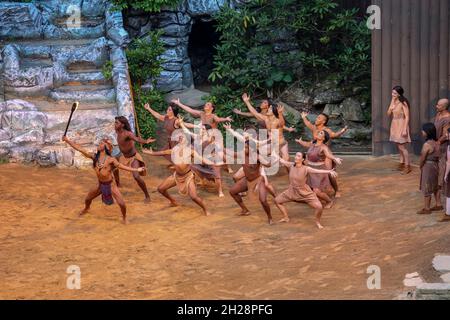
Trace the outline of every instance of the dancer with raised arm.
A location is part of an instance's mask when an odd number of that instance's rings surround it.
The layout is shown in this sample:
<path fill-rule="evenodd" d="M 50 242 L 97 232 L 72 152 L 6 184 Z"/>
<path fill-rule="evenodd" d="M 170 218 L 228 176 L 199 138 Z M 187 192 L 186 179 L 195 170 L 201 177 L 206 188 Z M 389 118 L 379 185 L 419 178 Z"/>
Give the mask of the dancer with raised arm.
<path fill-rule="evenodd" d="M 196 118 L 200 118 L 202 125 L 210 125 L 213 129 L 217 129 L 219 123 L 228 122 L 234 121 L 229 117 L 224 118 L 220 117 L 215 114 L 215 106 L 211 102 L 207 102 L 204 106 L 202 111 L 194 109 L 181 103 L 179 99 L 170 101 L 181 108 Z"/>
<path fill-rule="evenodd" d="M 318 132 L 316 141 L 310 142 L 306 142 L 301 139 L 296 140 L 299 144 L 308 149 L 307 154 L 307 165 L 316 169 L 327 170 L 331 170 L 333 167 L 333 162 L 339 165 L 342 163 L 342 159 L 335 157 L 326 144 L 329 140 L 329 135 L 327 131 L 321 130 L 323 131 Z M 309 175 L 308 183 L 310 186 L 320 199 L 326 202 L 325 208 L 328 209 L 332 207 L 335 201 L 330 196 L 333 192 L 329 174 L 321 174 L 313 173 Z"/>
<path fill-rule="evenodd" d="M 270 137 L 273 139 L 278 139 L 279 146 L 280 150 L 279 152 L 282 159 L 289 161 L 289 150 L 287 141 L 286 141 L 283 133 L 283 129 L 285 126 L 285 121 L 283 113 L 285 108 L 280 105 L 276 106 L 272 104 L 268 109 L 267 113 L 264 115 L 258 112 L 252 105 L 250 101 L 249 95 L 245 93 L 241 96 L 244 102 L 250 111 L 256 119 L 265 123 L 265 126 L 268 131 L 269 135 L 271 135 L 272 130 L 276 130 L 276 137 Z"/>
<path fill-rule="evenodd" d="M 117 136 L 118 145 L 121 153 L 118 158 L 119 162 L 126 166 L 134 168 L 145 168 L 138 173 L 133 171 L 133 177 L 143 192 L 145 196 L 144 202 L 150 202 L 150 198 L 145 181 L 141 177 L 147 175 L 146 165 L 141 155 L 136 151 L 135 143 L 148 144 L 157 141 L 153 138 L 143 139 L 134 135 L 131 131 L 130 125 L 127 119 L 123 116 L 115 117 L 115 129 Z M 120 178 L 118 170 L 114 172 L 115 179 L 118 187 L 120 187 Z"/>
<path fill-rule="evenodd" d="M 304 165 L 305 161 L 303 153 L 297 152 L 294 162 L 288 162 L 278 158 L 281 164 L 289 168 L 289 185 L 288 189 L 278 195 L 275 199 L 276 204 L 285 217 L 278 222 L 289 222 L 290 220 L 287 209 L 284 205 L 289 202 L 296 202 L 305 203 L 315 210 L 316 225 L 319 229 L 323 229 L 321 222 L 321 218 L 323 211 L 323 206 L 316 194 L 307 183 L 308 176 L 312 174 L 329 174 L 336 177 L 337 173 L 333 170 L 321 170 L 312 168 Z"/>
<path fill-rule="evenodd" d="M 172 149 L 161 151 L 154 151 L 150 149 L 143 149 L 143 153 L 153 156 L 161 156 L 172 155 L 175 170 L 174 174 L 169 177 L 158 186 L 158 192 L 170 201 L 172 206 L 179 206 L 175 199 L 168 193 L 168 190 L 176 186 L 178 187 L 179 194 L 190 197 L 192 201 L 196 203 L 203 211 L 206 216 L 212 215 L 207 209 L 202 199 L 198 196 L 196 187 L 194 174 L 192 168 L 193 159 L 196 159 L 206 164 L 211 165 L 212 163 L 205 159 L 193 150 L 184 137 L 183 137 L 180 143 Z"/>
<path fill-rule="evenodd" d="M 89 212 L 92 201 L 96 198 L 101 195 L 103 203 L 107 205 L 112 205 L 116 201 L 121 210 L 123 223 L 128 224 L 126 205 L 120 191 L 114 181 L 113 174 L 113 170 L 118 169 L 139 173 L 143 172 L 145 168 L 134 168 L 126 166 L 118 162 L 115 158 L 111 156 L 112 148 L 112 143 L 107 139 L 103 139 L 98 146 L 96 153 L 92 153 L 86 150 L 77 144 L 71 141 L 67 136 L 63 136 L 62 140 L 68 144 L 74 149 L 78 151 L 87 158 L 93 160 L 93 166 L 98 179 L 98 185 L 89 191 L 85 200 L 85 208 L 78 214 L 81 216 Z"/>
<path fill-rule="evenodd" d="M 411 142 L 409 125 L 410 117 L 410 105 L 408 101 L 404 96 L 404 88 L 397 86 L 392 89 L 392 98 L 387 114 L 392 120 L 390 130 L 390 141 L 395 143 L 399 151 L 400 157 L 400 163 L 398 169 L 404 175 L 408 174 L 412 171 L 410 163 L 410 158 L 407 146 Z"/>

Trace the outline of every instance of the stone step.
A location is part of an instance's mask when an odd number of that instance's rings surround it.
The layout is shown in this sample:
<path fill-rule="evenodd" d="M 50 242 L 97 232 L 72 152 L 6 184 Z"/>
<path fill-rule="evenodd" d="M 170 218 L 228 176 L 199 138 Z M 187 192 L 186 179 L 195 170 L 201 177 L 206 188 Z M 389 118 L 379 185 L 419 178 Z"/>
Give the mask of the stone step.
<path fill-rule="evenodd" d="M 104 17 L 84 17 L 82 16 L 80 20 L 80 27 L 87 28 L 97 27 L 98 26 L 105 22 L 105 21 Z M 53 24 L 58 27 L 67 27 L 71 23 L 69 17 L 60 17 L 62 18 L 58 18 L 53 21 Z"/>
<path fill-rule="evenodd" d="M 25 57 L 20 60 L 20 68 L 23 69 L 31 68 L 36 67 L 50 67 L 54 64 L 50 58 L 36 57 Z"/>
<path fill-rule="evenodd" d="M 45 46 L 84 46 L 88 45 L 92 43 L 93 39 L 89 39 L 58 39 L 36 40 L 22 40 L 24 39 L 11 40 L 7 42 L 0 42 L 0 48 L 8 44 L 18 44 L 24 46 L 40 47 Z"/>
<path fill-rule="evenodd" d="M 6 94 L 5 98 L 8 100 L 19 99 L 27 101 L 33 104 L 37 107 L 39 111 L 48 112 L 63 112 L 71 109 L 73 102 L 58 101 L 54 101 L 46 97 L 41 96 L 39 97 L 19 97 L 15 95 Z M 99 110 L 110 109 L 116 112 L 118 107 L 116 102 L 80 102 L 78 110 Z"/>
<path fill-rule="evenodd" d="M 114 87 L 109 85 L 75 85 L 71 86 L 64 86 L 51 90 L 49 97 L 52 99 L 57 101 L 61 100 L 66 101 L 72 101 L 95 102 L 115 102 L 116 96 Z"/>

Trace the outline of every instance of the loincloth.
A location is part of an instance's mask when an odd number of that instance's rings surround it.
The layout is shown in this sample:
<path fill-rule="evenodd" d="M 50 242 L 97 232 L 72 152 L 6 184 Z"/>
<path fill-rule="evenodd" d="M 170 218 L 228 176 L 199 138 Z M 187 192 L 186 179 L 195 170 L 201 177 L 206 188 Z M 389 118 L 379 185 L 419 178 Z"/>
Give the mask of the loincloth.
<path fill-rule="evenodd" d="M 195 183 L 194 174 L 191 170 L 189 172 L 183 175 L 180 175 L 176 172 L 174 172 L 174 177 L 179 193 L 180 194 L 185 196 L 188 195 L 189 191 L 189 187 L 190 183 Z"/>
<path fill-rule="evenodd" d="M 259 197 L 258 187 L 261 182 L 263 182 L 263 177 L 261 176 L 252 181 L 248 181 L 246 178 L 247 182 L 247 191 L 248 189 L 247 197 L 249 201 L 255 201 L 260 198 Z"/>
<path fill-rule="evenodd" d="M 122 154 L 120 155 L 118 160 L 119 160 L 120 163 L 126 166 L 131 167 L 134 160 L 137 160 L 139 163 L 139 167 L 143 167 L 145 169 L 144 171 L 139 173 L 139 175 L 144 176 L 146 176 L 147 173 L 146 166 L 145 162 L 140 153 L 136 152 L 134 156 L 130 157 L 126 157 Z"/>
<path fill-rule="evenodd" d="M 107 205 L 110 205 L 114 204 L 114 200 L 112 194 L 112 181 L 108 182 L 100 182 L 100 189 L 102 198 L 102 202 Z"/>

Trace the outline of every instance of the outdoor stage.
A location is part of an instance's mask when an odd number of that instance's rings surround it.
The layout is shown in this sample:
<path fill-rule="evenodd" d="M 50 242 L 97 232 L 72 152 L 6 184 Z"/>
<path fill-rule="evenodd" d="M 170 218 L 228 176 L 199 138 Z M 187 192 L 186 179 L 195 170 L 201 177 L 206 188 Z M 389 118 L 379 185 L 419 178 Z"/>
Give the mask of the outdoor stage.
<path fill-rule="evenodd" d="M 344 164 L 338 171 L 343 196 L 333 209 L 324 211 L 323 225 L 325 229 L 320 231 L 315 227 L 312 210 L 304 205 L 288 204 L 292 223 L 267 226 L 265 215 L 258 204 L 250 217 L 236 217 L 239 209 L 229 195 L 220 200 L 214 193 L 200 192 L 214 216 L 207 217 L 188 199 L 177 198 L 183 206 L 171 209 L 164 197 L 152 192 L 152 204 L 144 204 L 142 194 L 128 174 L 123 173 L 124 195 L 128 206 L 130 225 L 121 224 L 119 207 L 106 208 L 97 198 L 89 215 L 78 219 L 87 190 L 97 182 L 93 170 L 44 169 L 13 164 L 0 165 L 0 210 L 3 214 L 0 229 L 0 299 L 292 299 L 393 299 L 406 290 L 403 285 L 405 274 L 417 271 L 428 281 L 433 282 L 437 276 L 432 270 L 431 261 L 436 253 L 448 253 L 450 242 L 450 225 L 436 222 L 441 213 L 420 217 L 414 213 L 422 207 L 423 199 L 418 190 L 419 178 L 418 167 L 409 177 L 390 171 L 396 164 L 392 158 L 346 157 Z M 164 159 L 149 159 L 151 176 L 145 179 L 154 192 L 161 179 L 169 175 Z M 81 267 L 81 290 L 66 290 L 67 268 L 70 264 Z M 366 272 L 369 265 L 378 265 L 381 269 L 381 290 L 368 290 L 366 283 L 369 276 Z M 287 186 L 287 176 L 271 178 L 278 192 Z M 274 219 L 282 218 L 277 209 L 273 206 Z M 231 178 L 226 174 L 226 184 L 231 185 Z"/>

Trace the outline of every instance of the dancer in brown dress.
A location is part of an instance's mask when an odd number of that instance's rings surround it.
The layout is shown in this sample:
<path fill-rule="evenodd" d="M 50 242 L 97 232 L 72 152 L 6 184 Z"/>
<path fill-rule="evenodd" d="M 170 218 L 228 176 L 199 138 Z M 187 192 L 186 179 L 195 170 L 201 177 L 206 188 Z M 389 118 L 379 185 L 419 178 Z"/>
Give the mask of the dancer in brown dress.
<path fill-rule="evenodd" d="M 420 184 L 420 189 L 424 197 L 425 207 L 420 211 L 416 213 L 420 214 L 431 214 L 432 211 L 440 211 L 444 209 L 441 205 L 440 193 L 438 183 L 439 168 L 438 167 L 439 157 L 440 153 L 436 135 L 436 128 L 433 123 L 428 123 L 423 125 L 422 134 L 426 139 L 426 141 L 422 148 L 420 160 L 421 177 Z M 434 208 L 430 208 L 432 195 L 435 195 L 436 205 Z"/>
<path fill-rule="evenodd" d="M 209 124 L 213 129 L 217 129 L 219 123 L 228 122 L 234 121 L 229 117 L 224 118 L 220 117 L 215 114 L 215 106 L 211 102 L 207 102 L 204 106 L 203 111 L 197 110 L 194 109 L 181 103 L 179 99 L 170 101 L 192 115 L 196 118 L 201 118 L 201 125 Z"/>
<path fill-rule="evenodd" d="M 331 170 L 333 167 L 333 162 L 339 165 L 342 163 L 342 159 L 335 157 L 326 144 L 329 140 L 329 136 L 328 132 L 323 130 L 318 133 L 316 141 L 310 142 L 306 142 L 301 139 L 295 140 L 301 145 L 308 149 L 307 154 L 307 165 L 316 169 L 327 170 Z M 331 184 L 329 174 L 309 174 L 308 184 L 310 186 L 320 199 L 326 202 L 325 208 L 328 209 L 332 207 L 335 201 L 329 196 L 334 192 Z"/>
<path fill-rule="evenodd" d="M 171 206 L 179 206 L 175 199 L 167 191 L 177 185 L 178 190 L 181 195 L 189 196 L 193 202 L 195 202 L 203 211 L 206 216 L 212 215 L 207 209 L 202 199 L 198 196 L 196 187 L 194 174 L 192 170 L 192 157 L 207 164 L 211 164 L 208 160 L 203 158 L 195 152 L 183 138 L 181 142 L 172 149 L 160 151 L 154 151 L 150 149 L 143 149 L 143 153 L 153 156 L 163 156 L 175 154 L 176 158 L 174 162 L 175 172 L 165 180 L 158 186 L 158 192 L 170 201 Z"/>
<path fill-rule="evenodd" d="M 333 170 L 321 170 L 312 168 L 304 165 L 304 157 L 302 152 L 297 152 L 294 162 L 286 162 L 278 157 L 281 164 L 289 168 L 289 188 L 276 197 L 275 200 L 277 206 L 285 217 L 279 221 L 282 222 L 288 222 L 290 221 L 287 210 L 284 204 L 288 202 L 295 202 L 306 203 L 315 210 L 316 224 L 319 229 L 324 229 L 320 221 L 323 210 L 322 204 L 315 193 L 307 183 L 308 176 L 312 174 L 329 174 L 333 176 L 337 176 L 337 173 Z"/>
<path fill-rule="evenodd" d="M 114 181 L 113 174 L 113 170 L 118 169 L 140 173 L 144 171 L 144 168 L 134 168 L 126 166 L 120 163 L 113 157 L 111 157 L 112 147 L 112 143 L 107 139 L 103 139 L 98 146 L 96 153 L 92 153 L 73 142 L 65 135 L 62 140 L 81 153 L 87 158 L 93 160 L 93 166 L 98 179 L 98 186 L 90 190 L 85 199 L 85 208 L 80 212 L 80 216 L 84 215 L 89 212 L 92 201 L 99 196 L 102 195 L 102 201 L 107 205 L 112 205 L 116 201 L 121 210 L 123 223 L 128 224 L 126 205 L 120 191 Z"/>
<path fill-rule="evenodd" d="M 143 139 L 134 135 L 131 131 L 130 125 L 127 119 L 123 116 L 115 117 L 115 129 L 117 136 L 117 141 L 121 154 L 118 159 L 123 165 L 135 168 L 145 168 L 138 173 L 133 171 L 133 177 L 145 195 L 144 202 L 150 202 L 150 198 L 145 181 L 139 176 L 145 176 L 147 173 L 145 162 L 142 157 L 137 151 L 135 146 L 135 142 L 142 144 L 148 144 L 157 140 L 151 138 L 147 139 Z M 120 177 L 117 169 L 114 173 L 115 179 L 118 187 L 120 187 Z"/>
<path fill-rule="evenodd" d="M 440 146 L 439 168 L 439 172 L 438 185 L 442 192 L 446 192 L 446 190 L 443 190 L 444 182 L 444 176 L 446 165 L 447 158 L 446 156 L 447 152 L 447 148 L 449 144 L 447 136 L 447 131 L 450 127 L 450 112 L 448 111 L 449 103 L 449 99 L 440 99 L 436 105 L 437 114 L 435 118 L 434 124 L 435 124 L 438 142 Z"/>
<path fill-rule="evenodd" d="M 244 161 L 243 168 L 245 176 L 233 185 L 230 190 L 230 194 L 242 210 L 240 215 L 245 216 L 250 215 L 250 212 L 243 202 L 241 193 L 248 191 L 248 195 L 251 199 L 254 193 L 258 192 L 259 200 L 267 215 L 269 224 L 273 224 L 270 206 L 268 202 L 268 191 L 266 187 L 264 179 L 261 172 L 263 166 L 270 166 L 270 162 L 265 160 L 261 157 L 258 156 L 255 164 L 252 164 L 250 152 L 250 144 L 253 144 L 253 150 L 257 152 L 256 145 L 250 141 L 246 141 L 244 145 Z"/>
<path fill-rule="evenodd" d="M 329 119 L 328 115 L 324 113 L 319 114 L 316 119 L 314 125 L 307 119 L 308 113 L 302 111 L 301 116 L 306 127 L 312 132 L 313 140 L 317 139 L 317 136 L 320 131 L 326 131 L 329 135 L 330 138 L 327 144 L 331 149 L 331 140 L 339 138 L 343 135 L 348 131 L 348 127 L 346 126 L 337 132 L 332 131 L 329 127 L 327 127 Z M 339 190 L 339 186 L 336 178 L 330 176 L 330 181 L 335 191 L 335 197 L 340 199 L 341 195 Z"/>
<path fill-rule="evenodd" d="M 407 144 L 411 143 L 409 123 L 410 119 L 410 105 L 407 99 L 403 96 L 404 92 L 403 87 L 397 86 L 392 89 L 392 99 L 387 113 L 389 117 L 392 117 L 390 132 L 390 141 L 395 143 L 398 148 L 400 156 L 400 163 L 398 170 L 402 171 L 402 174 L 409 174 L 412 170 L 410 164 L 410 159 Z"/>
<path fill-rule="evenodd" d="M 450 176 L 449 178 L 450 172 L 450 146 L 447 146 L 447 152 L 446 156 L 447 160 L 446 163 L 446 168 L 444 176 L 445 195 L 446 199 L 446 209 L 443 215 L 438 221 L 441 222 L 450 222 Z M 446 131 L 447 139 L 448 141 L 450 138 L 450 128 Z"/>
<path fill-rule="evenodd" d="M 152 114 L 152 116 L 163 123 L 163 127 L 166 133 L 167 137 L 167 143 L 163 150 L 171 149 L 179 142 L 172 139 L 172 135 L 176 130 L 180 128 L 178 116 L 179 111 L 177 105 L 170 103 L 166 111 L 166 115 L 163 115 L 151 108 L 150 104 L 146 103 L 144 106 L 145 109 Z M 194 124 L 184 123 L 185 127 L 192 129 L 196 127 Z M 170 156 L 166 156 L 167 160 L 171 161 Z"/>

